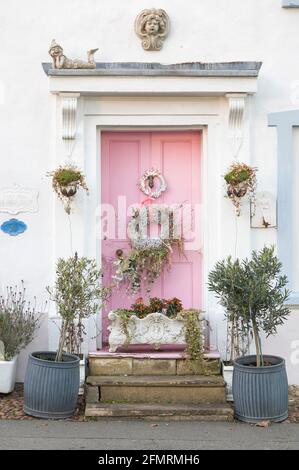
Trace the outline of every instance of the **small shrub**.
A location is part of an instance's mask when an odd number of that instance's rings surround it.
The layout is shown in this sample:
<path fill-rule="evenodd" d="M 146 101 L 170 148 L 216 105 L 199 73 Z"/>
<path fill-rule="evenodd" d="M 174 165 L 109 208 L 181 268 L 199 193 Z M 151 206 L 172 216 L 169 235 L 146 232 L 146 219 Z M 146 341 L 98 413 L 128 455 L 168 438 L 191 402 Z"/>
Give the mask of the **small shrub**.
<path fill-rule="evenodd" d="M 23 282 L 21 288 L 16 287 L 6 287 L 6 294 L 0 296 L 0 339 L 4 344 L 4 358 L 7 362 L 20 353 L 20 351 L 32 342 L 35 333 L 39 325 L 41 315 L 37 313 L 35 305 L 26 300 L 26 292 Z"/>

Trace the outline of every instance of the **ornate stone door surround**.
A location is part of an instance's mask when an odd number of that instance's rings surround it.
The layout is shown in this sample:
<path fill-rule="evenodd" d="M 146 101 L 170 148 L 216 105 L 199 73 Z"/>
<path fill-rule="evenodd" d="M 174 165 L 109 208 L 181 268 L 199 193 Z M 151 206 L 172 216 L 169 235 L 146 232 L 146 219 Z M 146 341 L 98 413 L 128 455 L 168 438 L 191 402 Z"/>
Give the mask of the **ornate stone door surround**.
<path fill-rule="evenodd" d="M 50 64 L 42 64 L 49 79 L 49 90 L 55 97 L 56 121 L 52 131 L 55 144 L 54 166 L 71 159 L 85 171 L 90 191 L 90 196 L 79 195 L 72 219 L 72 241 L 73 249 L 84 255 L 101 259 L 100 246 L 97 237 L 100 221 L 97 215 L 100 191 L 99 185 L 101 180 L 99 172 L 101 130 L 168 130 L 199 129 L 203 135 L 203 190 L 204 194 L 203 215 L 204 283 L 208 273 L 218 259 L 234 252 L 235 222 L 231 206 L 223 196 L 222 177 L 228 165 L 235 159 L 250 164 L 250 98 L 257 90 L 257 80 L 261 63 L 251 62 L 204 64 L 200 63 L 168 65 L 153 64 L 101 63 L 93 70 L 52 70 Z M 56 233 L 53 254 L 53 273 L 57 256 L 70 256 L 70 238 L 65 214 L 59 202 L 55 202 L 54 223 Z M 213 296 L 205 288 L 204 297 L 204 311 L 212 326 L 211 345 L 222 349 L 221 331 L 224 327 L 220 309 Z M 238 222 L 239 241 L 237 256 L 248 256 L 250 249 L 249 207 Z M 89 319 L 88 335 L 85 347 L 86 351 L 96 350 L 96 319 Z M 53 310 L 49 325 L 50 347 L 54 340 L 56 326 L 51 322 L 57 315 Z"/>

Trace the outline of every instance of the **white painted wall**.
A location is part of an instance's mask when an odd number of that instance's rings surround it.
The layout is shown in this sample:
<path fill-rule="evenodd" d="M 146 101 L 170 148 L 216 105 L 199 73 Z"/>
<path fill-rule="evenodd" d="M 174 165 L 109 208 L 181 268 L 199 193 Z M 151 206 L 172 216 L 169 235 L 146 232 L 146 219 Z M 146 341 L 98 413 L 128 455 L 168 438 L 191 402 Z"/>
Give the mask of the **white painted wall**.
<path fill-rule="evenodd" d="M 15 182 L 39 189 L 39 212 L 35 214 L 21 214 L 20 218 L 28 224 L 28 232 L 18 237 L 10 237 L 0 232 L 0 281 L 3 286 L 25 280 L 30 296 L 36 295 L 41 304 L 46 297 L 45 286 L 53 282 L 53 270 L 56 254 L 65 254 L 68 249 L 68 227 L 60 231 L 58 245 L 54 240 L 55 219 L 64 217 L 54 200 L 49 181 L 45 175 L 61 157 L 56 144 L 56 98 L 49 93 L 48 80 L 41 69 L 41 62 L 50 61 L 47 52 L 51 41 L 54 37 L 62 44 L 67 55 L 84 57 L 87 49 L 98 46 L 100 50 L 97 56 L 97 61 L 156 61 L 163 62 L 260 60 L 264 62 L 260 73 L 258 94 L 253 98 L 251 107 L 252 119 L 250 141 L 251 162 L 259 168 L 259 189 L 276 192 L 276 130 L 267 126 L 267 113 L 299 107 L 299 63 L 297 59 L 299 42 L 298 28 L 299 10 L 281 8 L 281 0 L 253 0 L 240 2 L 240 0 L 162 0 L 158 2 L 123 0 L 25 0 L 11 0 L 1 5 L 0 41 L 1 52 L 0 73 L 0 187 L 9 186 Z M 171 19 L 171 33 L 160 52 L 144 52 L 134 32 L 134 19 L 141 9 L 153 6 L 166 9 Z M 268 346 L 288 358 L 290 375 L 293 383 L 299 383 L 299 366 L 290 362 L 291 343 L 299 339 L 299 313 L 295 310 L 291 319 L 278 337 L 268 342 Z M 257 230 L 250 233 L 252 249 L 276 241 L 276 230 L 262 231 Z M 47 321 L 45 321 L 29 350 L 48 347 Z M 222 245 L 222 256 L 232 252 L 234 245 L 234 226 L 230 224 Z M 223 201 L 222 224 L 234 214 L 228 201 Z M 241 234 L 248 236 L 248 214 L 246 210 L 241 221 Z M 27 351 L 21 355 L 18 373 L 19 381 L 23 377 Z M 220 320 L 217 332 L 219 346 L 223 346 L 224 328 Z M 244 252 L 241 235 L 238 244 L 240 252 Z M 6 214 L 0 213 L 0 223 L 8 218 Z M 82 200 L 78 210 L 84 210 Z"/>

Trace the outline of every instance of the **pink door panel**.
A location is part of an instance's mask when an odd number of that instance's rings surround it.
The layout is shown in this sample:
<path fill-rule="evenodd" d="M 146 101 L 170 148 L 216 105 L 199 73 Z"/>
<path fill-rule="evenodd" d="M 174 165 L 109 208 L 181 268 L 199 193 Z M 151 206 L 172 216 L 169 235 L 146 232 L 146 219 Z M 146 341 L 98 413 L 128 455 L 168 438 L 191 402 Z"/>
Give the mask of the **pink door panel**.
<path fill-rule="evenodd" d="M 128 250 L 130 247 L 129 240 L 124 237 L 128 220 L 125 215 L 126 209 L 130 204 L 139 204 L 147 197 L 138 189 L 138 182 L 143 173 L 150 168 L 156 168 L 161 171 L 166 181 L 168 188 L 156 203 L 177 204 L 183 203 L 192 205 L 191 219 L 192 229 L 194 229 L 196 213 L 193 209 L 201 204 L 201 137 L 199 132 L 102 132 L 101 147 L 101 168 L 102 204 L 107 204 L 113 206 L 115 213 L 115 227 L 110 223 L 109 230 L 105 212 L 102 217 L 103 234 L 102 247 L 102 262 L 105 273 L 104 282 L 108 284 L 111 278 L 112 270 L 112 262 L 115 258 L 116 249 Z M 202 286 L 202 255 L 199 246 L 186 243 L 185 256 L 179 256 L 178 252 L 174 250 L 171 270 L 164 272 L 154 285 L 150 295 L 166 298 L 177 297 L 181 299 L 185 308 L 201 308 Z M 113 294 L 103 313 L 102 321 L 103 327 L 103 343 L 106 344 L 108 339 L 107 323 L 107 314 L 112 309 L 129 307 L 139 296 L 129 297 L 123 288 Z"/>

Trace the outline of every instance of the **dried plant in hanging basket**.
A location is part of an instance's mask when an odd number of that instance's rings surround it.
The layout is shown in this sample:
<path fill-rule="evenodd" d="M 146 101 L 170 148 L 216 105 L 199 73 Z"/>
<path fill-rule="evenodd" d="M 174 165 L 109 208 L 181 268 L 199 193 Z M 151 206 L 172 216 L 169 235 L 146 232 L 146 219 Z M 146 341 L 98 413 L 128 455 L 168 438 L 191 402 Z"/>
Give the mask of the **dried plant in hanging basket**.
<path fill-rule="evenodd" d="M 116 285 L 126 284 L 127 295 L 135 295 L 141 292 L 142 286 L 143 285 L 148 295 L 150 293 L 154 283 L 161 275 L 164 269 L 164 268 L 171 269 L 171 257 L 174 246 L 178 246 L 180 242 L 179 240 L 167 240 L 163 241 L 163 245 L 157 238 L 157 244 L 142 245 L 134 246 L 126 253 L 121 253 L 113 262 L 115 269 L 115 274 L 113 275 L 113 279 Z"/>
<path fill-rule="evenodd" d="M 228 172 L 224 176 L 225 181 L 227 186 L 227 195 L 229 199 L 231 199 L 236 211 L 236 215 L 240 217 L 241 209 L 241 199 L 247 195 L 252 196 L 255 191 L 257 182 L 256 179 L 256 175 L 257 169 L 243 163 L 233 163 L 229 168 Z"/>
<path fill-rule="evenodd" d="M 54 191 L 62 202 L 63 202 L 65 211 L 70 215 L 71 208 L 71 204 L 75 195 L 80 187 L 88 192 L 88 188 L 84 176 L 78 167 L 73 164 L 68 164 L 66 165 L 60 166 L 55 170 L 47 174 L 52 178 L 52 186 Z"/>

